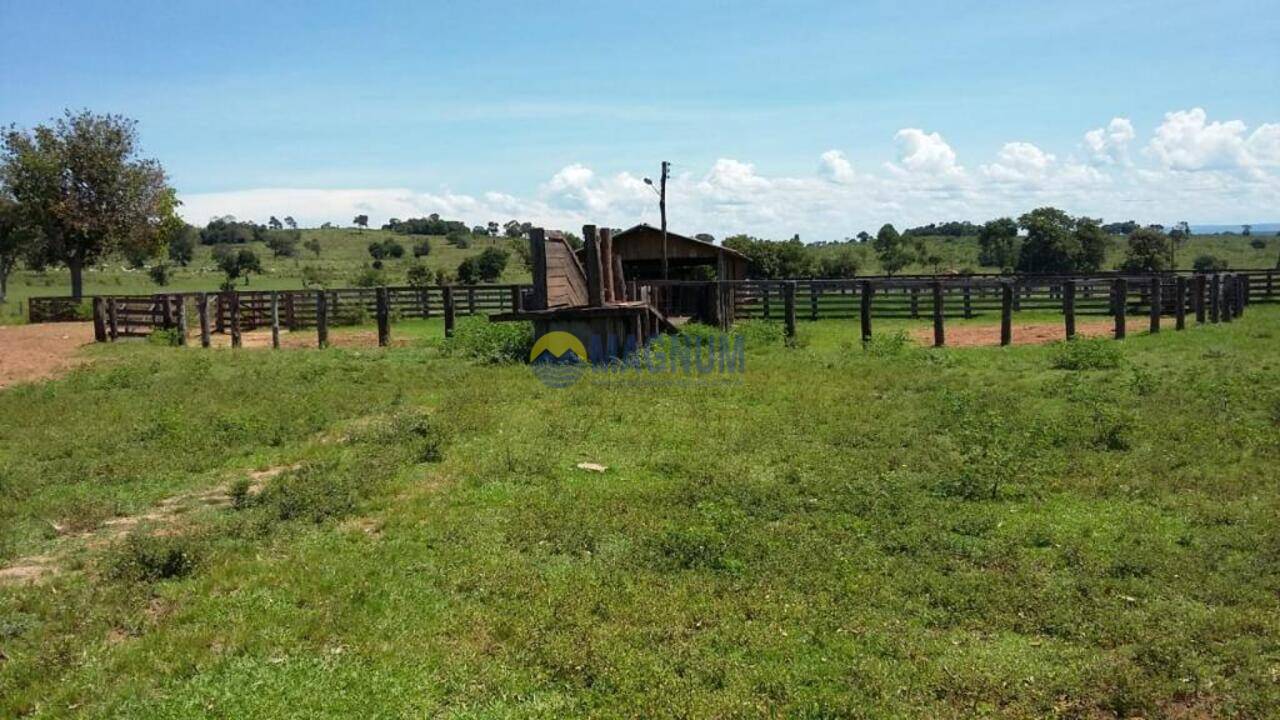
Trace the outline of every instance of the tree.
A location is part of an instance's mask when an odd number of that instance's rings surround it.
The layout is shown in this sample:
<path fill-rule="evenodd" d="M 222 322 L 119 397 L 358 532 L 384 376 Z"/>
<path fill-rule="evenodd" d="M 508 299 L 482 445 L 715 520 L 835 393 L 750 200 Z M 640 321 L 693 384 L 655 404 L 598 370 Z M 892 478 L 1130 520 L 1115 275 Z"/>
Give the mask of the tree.
<path fill-rule="evenodd" d="M 424 288 L 431 285 L 434 275 L 431 269 L 420 263 L 415 263 L 409 267 L 406 273 L 406 280 L 411 287 L 418 288 Z"/>
<path fill-rule="evenodd" d="M 1169 236 L 1150 228 L 1139 228 L 1128 234 L 1128 246 L 1126 252 L 1126 258 L 1120 268 L 1127 272 L 1161 272 L 1171 269 L 1170 258 L 1171 240 Z"/>
<path fill-rule="evenodd" d="M 456 274 L 458 281 L 463 284 L 477 284 L 480 280 L 480 273 L 476 263 L 476 258 L 473 256 L 464 259 L 459 265 L 457 269 Z"/>
<path fill-rule="evenodd" d="M 1004 217 L 985 222 L 978 233 L 979 247 L 979 263 L 984 266 L 1001 268 L 1003 270 L 1011 270 L 1017 266 L 1020 249 L 1017 224 L 1012 218 Z"/>
<path fill-rule="evenodd" d="M 871 240 L 871 236 L 868 232 L 864 231 L 860 231 L 856 236 L 857 240 L 861 243 L 865 243 Z"/>
<path fill-rule="evenodd" d="M 35 238 L 35 234 L 23 224 L 23 219 L 16 204 L 10 199 L 0 196 L 0 303 L 4 303 L 7 296 L 7 285 L 8 277 L 16 266 L 19 258 L 28 253 Z"/>
<path fill-rule="evenodd" d="M 503 225 L 505 235 L 509 238 L 519 238 L 522 234 L 522 230 L 521 223 L 516 220 L 511 220 Z"/>
<path fill-rule="evenodd" d="M 496 247 L 489 247 L 482 251 L 476 258 L 476 266 L 481 280 L 485 282 L 495 282 L 500 279 L 506 267 L 509 257 L 506 251 Z"/>
<path fill-rule="evenodd" d="M 243 277 L 247 286 L 249 282 L 249 278 L 252 273 L 262 273 L 262 268 L 259 258 L 252 250 L 245 248 L 237 248 L 226 244 L 215 246 L 213 250 L 213 257 L 218 267 L 225 275 L 226 279 L 222 286 L 223 289 L 229 291 L 234 289 L 236 280 Z"/>
<path fill-rule="evenodd" d="M 429 255 L 431 251 L 431 246 L 428 239 L 424 238 L 413 245 L 413 256 L 416 258 L 424 257 Z"/>
<path fill-rule="evenodd" d="M 195 227 L 183 223 L 183 227 L 169 240 L 168 253 L 169 260 L 183 267 L 188 266 L 193 259 L 196 244 L 199 233 Z"/>
<path fill-rule="evenodd" d="M 891 276 L 911 263 L 914 258 L 903 239 L 896 230 L 892 224 L 885 224 L 878 232 L 872 244 L 875 251 L 886 274 Z"/>
<path fill-rule="evenodd" d="M 282 222 L 274 216 L 270 216 L 268 223 L 268 227 L 273 230 L 281 230 L 283 226 Z"/>
<path fill-rule="evenodd" d="M 403 257 L 405 253 L 404 246 L 392 239 L 388 238 L 382 241 L 374 241 L 369 244 L 367 249 L 371 257 L 377 260 L 397 258 Z"/>
<path fill-rule="evenodd" d="M 175 213 L 177 200 L 158 161 L 139 158 L 136 123 L 121 116 L 68 112 L 50 125 L 39 125 L 29 132 L 12 129 L 4 132 L 0 179 L 18 204 L 25 224 L 39 232 L 28 256 L 29 264 L 37 268 L 64 264 L 70 272 L 72 296 L 78 301 L 83 295 L 83 268 L 104 256 L 130 246 L 159 250 L 165 240 L 160 233 L 162 223 Z"/>
<path fill-rule="evenodd" d="M 446 242 L 461 249 L 465 249 L 469 247 L 471 237 L 469 233 L 464 230 L 452 230 L 446 236 Z"/>
<path fill-rule="evenodd" d="M 353 223 L 357 226 L 363 229 L 367 228 L 369 219 L 367 214 L 361 214 L 353 217 Z"/>
<path fill-rule="evenodd" d="M 1097 271 L 1103 264 L 1109 240 L 1099 220 L 1085 217 L 1073 218 L 1061 210 L 1051 207 L 1042 207 L 1024 214 L 1018 220 L 1018 225 L 1028 233 L 1022 245 L 1017 267 L 1020 271 L 1038 273 L 1068 273 Z"/>
<path fill-rule="evenodd" d="M 313 237 L 309 239 L 304 243 L 304 247 L 315 255 L 316 259 L 320 257 L 322 250 L 321 244 L 318 239 Z"/>
<path fill-rule="evenodd" d="M 497 237 L 500 232 L 500 225 L 495 221 L 489 221 L 487 224 L 487 234 L 491 237 Z"/>
<path fill-rule="evenodd" d="M 213 218 L 199 233 L 200 241 L 204 245 L 241 244 L 252 242 L 265 242 L 266 236 L 266 228 L 251 222 L 241 222 L 231 215 Z"/>
<path fill-rule="evenodd" d="M 274 257 L 295 257 L 298 253 L 298 246 L 301 241 L 301 233 L 297 230 L 279 230 L 269 234 L 265 244 L 272 252 Z"/>
<path fill-rule="evenodd" d="M 1251 235 L 1252 231 L 1252 226 L 1248 224 L 1244 224 L 1242 227 L 1242 235 L 1247 237 Z"/>
<path fill-rule="evenodd" d="M 859 270 L 859 261 L 854 252 L 847 246 L 832 253 L 825 255 L 818 260 L 818 275 L 823 278 L 840 279 L 854 278 Z"/>
<path fill-rule="evenodd" d="M 162 287 L 168 285 L 170 277 L 170 266 L 166 263 L 161 262 L 154 265 L 149 269 L 148 274 L 151 280 L 157 285 Z"/>
<path fill-rule="evenodd" d="M 284 219 L 284 224 L 291 229 L 297 230 L 297 223 L 292 216 L 286 216 Z"/>

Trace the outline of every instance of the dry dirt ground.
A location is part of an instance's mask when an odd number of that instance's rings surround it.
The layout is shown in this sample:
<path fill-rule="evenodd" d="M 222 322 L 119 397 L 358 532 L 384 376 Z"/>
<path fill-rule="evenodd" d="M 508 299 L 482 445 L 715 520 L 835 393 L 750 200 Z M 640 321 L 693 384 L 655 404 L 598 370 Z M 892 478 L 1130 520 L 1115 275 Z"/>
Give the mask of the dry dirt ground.
<path fill-rule="evenodd" d="M 12 326 L 0 325 L 0 389 L 18 383 L 44 379 L 62 374 L 86 359 L 77 351 L 81 346 L 93 343 L 94 339 L 92 322 L 77 323 L 56 323 Z"/>
<path fill-rule="evenodd" d="M 342 348 L 377 348 L 377 332 L 372 330 L 331 329 L 329 333 L 330 346 Z M 317 347 L 317 335 L 315 329 L 292 333 L 286 330 L 280 331 L 281 347 L 285 349 L 313 349 Z M 242 333 L 242 348 L 269 348 L 271 344 L 270 329 L 258 329 Z M 211 338 L 211 346 L 216 347 L 230 347 L 230 334 L 213 334 Z M 402 338 L 398 339 L 393 335 L 390 342 L 393 347 L 405 346 L 409 343 Z M 199 338 L 197 332 L 188 342 L 199 345 Z"/>
<path fill-rule="evenodd" d="M 951 326 L 946 328 L 945 338 L 947 347 L 998 346 L 1000 341 L 1000 328 L 998 324 L 984 325 Z M 1065 339 L 1065 326 L 1061 323 L 1040 324 L 1013 324 L 1012 329 L 1012 341 L 1014 345 L 1042 344 Z M 1115 326 L 1111 319 L 1097 321 L 1077 322 L 1076 331 L 1078 336 L 1091 337 L 1110 337 Z M 1127 335 L 1134 335 L 1149 330 L 1149 319 L 1143 318 L 1128 318 L 1126 329 Z M 911 336 L 919 344 L 928 346 L 933 344 L 933 331 L 931 327 L 922 327 L 912 331 Z M 1167 322 L 1167 327 L 1172 330 L 1172 322 Z"/>

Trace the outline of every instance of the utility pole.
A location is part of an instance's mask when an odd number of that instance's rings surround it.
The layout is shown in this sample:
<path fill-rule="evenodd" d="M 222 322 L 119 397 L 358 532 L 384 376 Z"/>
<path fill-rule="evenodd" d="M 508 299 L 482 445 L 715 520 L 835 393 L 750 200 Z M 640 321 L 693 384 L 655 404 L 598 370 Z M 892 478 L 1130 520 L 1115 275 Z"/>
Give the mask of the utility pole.
<path fill-rule="evenodd" d="M 662 160 L 661 167 L 661 174 L 657 193 L 659 197 L 659 204 L 661 219 L 662 249 L 662 276 L 664 280 L 669 279 L 668 238 L 666 208 L 666 187 L 669 174 L 670 163 Z M 653 188 L 652 180 L 646 177 L 643 182 Z"/>

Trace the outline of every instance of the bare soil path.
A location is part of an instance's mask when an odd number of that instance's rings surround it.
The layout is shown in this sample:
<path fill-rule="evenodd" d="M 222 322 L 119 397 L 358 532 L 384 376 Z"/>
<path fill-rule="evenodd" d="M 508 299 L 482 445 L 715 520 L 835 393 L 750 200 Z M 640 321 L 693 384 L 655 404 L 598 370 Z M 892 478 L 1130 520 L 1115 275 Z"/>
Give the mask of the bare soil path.
<path fill-rule="evenodd" d="M 953 347 L 999 346 L 1000 341 L 1000 325 L 996 323 L 979 325 L 953 325 L 946 328 L 946 346 Z M 1012 344 L 1017 345 L 1043 344 L 1066 339 L 1064 323 L 1019 324 L 1012 325 Z M 1107 319 L 1094 321 L 1077 322 L 1076 334 L 1083 337 L 1108 337 L 1114 332 L 1114 320 Z M 1129 318 L 1125 328 L 1128 336 L 1148 331 L 1149 319 L 1145 317 Z M 933 344 L 933 327 L 922 327 L 912 331 L 911 336 L 919 344 L 928 346 Z M 1172 330 L 1173 321 L 1168 317 L 1162 326 Z"/>
<path fill-rule="evenodd" d="M 93 326 L 91 322 L 75 323 L 56 323 L 25 325 L 0 325 L 0 389 L 15 384 L 59 376 L 85 360 L 78 351 L 80 347 L 94 342 Z"/>

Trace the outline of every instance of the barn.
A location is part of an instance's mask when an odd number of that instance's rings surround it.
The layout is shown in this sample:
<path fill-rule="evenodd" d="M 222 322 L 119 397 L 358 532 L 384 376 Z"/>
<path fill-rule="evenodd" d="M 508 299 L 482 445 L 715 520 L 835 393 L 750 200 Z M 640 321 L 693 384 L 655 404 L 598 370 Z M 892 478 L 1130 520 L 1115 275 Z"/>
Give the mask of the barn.
<path fill-rule="evenodd" d="M 738 252 L 709 242 L 667 231 L 667 254 L 670 280 L 745 280 L 747 273 L 747 257 Z M 662 280 L 663 240 L 662 231 L 647 224 L 640 224 L 612 235 L 613 254 L 621 259 L 627 280 Z"/>

